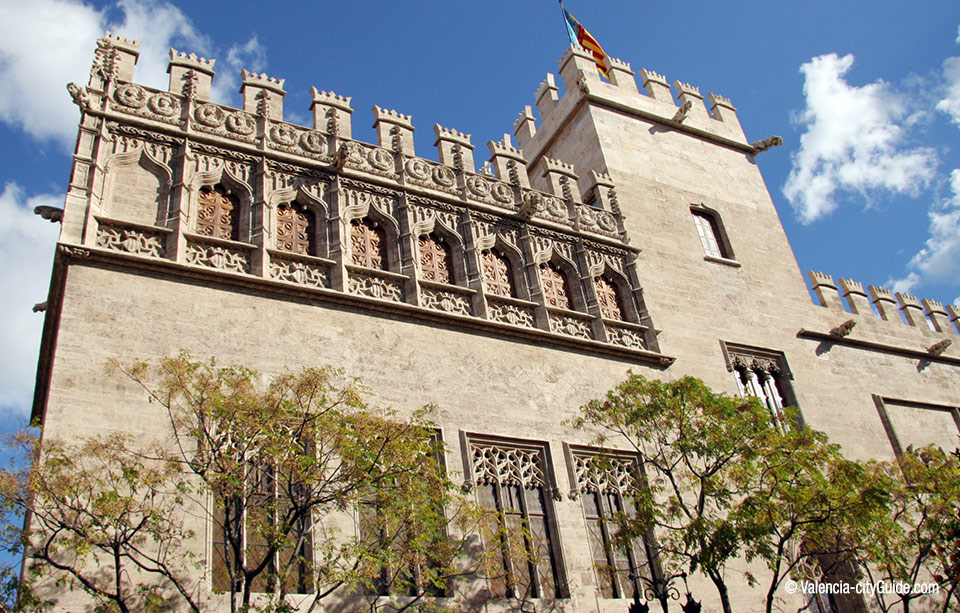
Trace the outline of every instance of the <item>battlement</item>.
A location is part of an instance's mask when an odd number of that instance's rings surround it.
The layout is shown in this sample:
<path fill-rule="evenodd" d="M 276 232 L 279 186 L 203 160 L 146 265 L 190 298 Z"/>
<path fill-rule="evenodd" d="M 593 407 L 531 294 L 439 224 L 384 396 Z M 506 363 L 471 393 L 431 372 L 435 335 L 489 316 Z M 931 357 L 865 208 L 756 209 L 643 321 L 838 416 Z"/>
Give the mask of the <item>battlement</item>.
<path fill-rule="evenodd" d="M 810 271 L 808 275 L 820 306 L 839 312 L 846 312 L 867 317 L 871 320 L 889 322 L 951 335 L 960 335 L 960 309 L 952 305 L 945 305 L 935 300 L 921 299 L 909 294 L 891 291 L 878 286 L 869 286 L 865 292 L 862 283 L 842 278 L 836 284 L 831 275 L 819 272 Z"/>
<path fill-rule="evenodd" d="M 592 104 L 631 114 L 643 119 L 666 125 L 681 132 L 687 132 L 752 153 L 758 153 L 766 149 L 753 147 L 745 138 L 734 106 L 729 98 L 711 92 L 706 95 L 709 109 L 699 87 L 677 79 L 671 84 L 663 74 L 644 68 L 639 70 L 642 89 L 638 88 L 636 74 L 628 62 L 607 56 L 606 65 L 609 81 L 601 77 L 591 54 L 577 45 L 570 45 L 558 63 L 564 89 L 562 98 L 554 74 L 548 73 L 535 91 L 534 98 L 540 119 L 539 128 L 529 105 L 520 113 L 514 125 L 514 132 L 531 163 L 537 161 L 553 135 L 564 123 L 566 117 L 583 99 Z"/>

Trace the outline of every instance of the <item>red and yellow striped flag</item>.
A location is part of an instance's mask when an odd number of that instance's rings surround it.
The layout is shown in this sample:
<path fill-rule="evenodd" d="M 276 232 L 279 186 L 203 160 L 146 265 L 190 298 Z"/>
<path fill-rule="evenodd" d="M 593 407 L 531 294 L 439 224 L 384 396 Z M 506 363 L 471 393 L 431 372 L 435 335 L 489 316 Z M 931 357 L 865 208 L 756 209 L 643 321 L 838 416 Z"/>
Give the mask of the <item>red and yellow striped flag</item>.
<path fill-rule="evenodd" d="M 603 76 L 609 78 L 606 68 L 605 61 L 606 55 L 602 48 L 599 44 L 592 36 L 569 12 L 564 9 L 564 13 L 571 32 L 575 35 L 579 45 L 592 53 L 598 70 Z"/>

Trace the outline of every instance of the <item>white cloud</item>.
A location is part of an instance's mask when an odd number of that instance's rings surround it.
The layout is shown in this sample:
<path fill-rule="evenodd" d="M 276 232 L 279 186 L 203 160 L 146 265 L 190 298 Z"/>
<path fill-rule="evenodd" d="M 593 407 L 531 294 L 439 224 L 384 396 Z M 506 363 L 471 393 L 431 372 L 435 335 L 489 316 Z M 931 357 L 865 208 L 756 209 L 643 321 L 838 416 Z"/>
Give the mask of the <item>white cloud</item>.
<path fill-rule="evenodd" d="M 929 237 L 920 251 L 910 260 L 909 267 L 913 270 L 907 277 L 897 281 L 910 289 L 920 284 L 920 280 L 960 285 L 960 169 L 954 169 L 950 176 L 950 188 L 953 195 L 934 205 L 928 213 L 929 221 Z"/>
<path fill-rule="evenodd" d="M 27 197 L 15 183 L 7 183 L 0 194 L 0 293 L 4 298 L 0 303 L 0 319 L 5 323 L 0 328 L 0 344 L 4 349 L 0 354 L 0 411 L 22 416 L 28 415 L 30 410 L 43 318 L 43 313 L 32 313 L 33 305 L 46 301 L 54 247 L 60 227 L 35 215 L 32 209 L 39 204 L 63 207 L 64 196 L 47 194 Z"/>
<path fill-rule="evenodd" d="M 169 82 L 166 72 L 169 47 L 213 58 L 218 51 L 206 37 L 200 34 L 189 19 L 171 3 L 152 0 L 121 0 L 118 4 L 123 19 L 111 22 L 105 13 L 77 0 L 32 0 L 28 2 L 0 0 L 0 120 L 18 127 L 36 139 L 58 141 L 63 147 L 71 147 L 75 139 L 79 114 L 64 87 L 71 80 L 85 86 L 97 39 L 107 30 L 141 41 L 140 56 L 136 71 L 136 82 L 165 90 Z M 221 74 L 215 79 L 214 98 L 219 101 L 233 100 L 238 84 L 237 74 L 242 66 L 261 71 L 265 64 L 265 51 L 255 36 L 226 50 L 222 61 L 215 66 Z"/>
<path fill-rule="evenodd" d="M 907 146 L 904 126 L 912 122 L 904 96 L 892 91 L 887 83 L 880 81 L 859 87 L 848 84 L 843 77 L 853 64 L 854 56 L 830 54 L 816 57 L 800 66 L 805 78 L 804 91 L 807 106 L 794 120 L 806 129 L 800 140 L 800 149 L 792 155 L 792 169 L 782 190 L 804 223 L 812 222 L 837 209 L 837 192 L 857 193 L 869 200 L 870 192 L 883 190 L 914 195 L 934 177 L 938 157 L 933 149 Z"/>
<path fill-rule="evenodd" d="M 937 103 L 936 109 L 945 113 L 950 116 L 954 124 L 960 127 L 960 57 L 952 57 L 946 59 L 943 63 L 943 75 L 946 92 L 946 96 Z"/>
<path fill-rule="evenodd" d="M 96 39 L 103 34 L 103 15 L 87 5 L 70 0 L 35 0 L 31 2 L 18 2 L 14 0 L 0 0 L 0 120 L 17 125 L 33 137 L 44 140 L 54 139 L 69 148 L 76 136 L 79 113 L 65 89 L 66 82 L 75 81 L 85 85 Z"/>

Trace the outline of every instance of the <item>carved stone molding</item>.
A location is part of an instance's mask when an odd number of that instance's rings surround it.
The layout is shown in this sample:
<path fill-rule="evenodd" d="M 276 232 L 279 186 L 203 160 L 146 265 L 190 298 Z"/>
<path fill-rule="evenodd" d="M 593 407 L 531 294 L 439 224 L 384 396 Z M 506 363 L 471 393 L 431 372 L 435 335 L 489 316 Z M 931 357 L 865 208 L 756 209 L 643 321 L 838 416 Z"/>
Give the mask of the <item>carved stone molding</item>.
<path fill-rule="evenodd" d="M 516 485 L 522 487 L 546 487 L 546 481 L 542 466 L 541 454 L 539 450 L 504 447 L 492 444 L 473 442 L 470 443 L 475 482 L 479 484 L 487 484 Z"/>
<path fill-rule="evenodd" d="M 350 293 L 368 297 L 396 302 L 403 302 L 403 294 L 402 287 L 399 281 L 370 272 L 362 272 L 350 269 L 348 287 Z"/>
<path fill-rule="evenodd" d="M 159 232 L 151 233 L 143 230 L 101 223 L 98 228 L 97 237 L 97 246 L 115 251 L 130 253 L 150 257 L 162 257 L 164 243 L 163 234 Z"/>
<path fill-rule="evenodd" d="M 249 261 L 248 254 L 244 251 L 214 244 L 191 241 L 187 244 L 186 259 L 188 264 L 197 265 L 224 271 L 243 273 L 249 272 Z"/>
<path fill-rule="evenodd" d="M 554 333 L 577 337 L 589 340 L 592 339 L 591 327 L 588 321 L 569 315 L 552 312 L 549 315 L 550 330 Z"/>
<path fill-rule="evenodd" d="M 327 268 L 301 261 L 274 256 L 270 260 L 270 276 L 278 280 L 318 288 L 329 288 L 329 276 Z"/>
<path fill-rule="evenodd" d="M 633 349 L 647 350 L 644 332 L 642 330 L 624 326 L 617 325 L 609 322 L 605 322 L 608 342 L 614 344 Z"/>
<path fill-rule="evenodd" d="M 488 316 L 492 321 L 531 328 L 535 327 L 534 313 L 532 307 L 526 307 L 497 299 L 492 297 L 488 297 L 487 302 L 488 306 L 487 311 Z"/>
<path fill-rule="evenodd" d="M 470 302 L 466 296 L 455 292 L 436 288 L 425 287 L 421 287 L 420 297 L 422 306 L 429 308 L 446 312 L 469 316 L 471 313 Z"/>

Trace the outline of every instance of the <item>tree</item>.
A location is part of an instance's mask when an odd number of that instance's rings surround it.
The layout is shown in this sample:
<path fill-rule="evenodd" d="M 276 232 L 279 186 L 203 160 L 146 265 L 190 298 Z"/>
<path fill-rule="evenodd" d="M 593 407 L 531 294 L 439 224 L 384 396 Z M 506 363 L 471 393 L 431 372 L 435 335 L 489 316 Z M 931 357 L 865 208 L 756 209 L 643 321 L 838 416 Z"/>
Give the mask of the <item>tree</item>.
<path fill-rule="evenodd" d="M 210 593 L 200 582 L 202 565 L 212 565 L 214 590 L 229 593 L 232 611 L 288 611 L 287 594 L 304 594 L 297 605 L 312 610 L 334 592 L 377 609 L 385 605 L 396 611 L 422 605 L 423 597 L 450 592 L 453 579 L 469 571 L 461 556 L 472 540 L 458 537 L 480 514 L 463 500 L 440 466 L 443 449 L 425 409 L 406 419 L 366 404 L 360 384 L 331 369 L 310 369 L 279 375 L 263 387 L 258 373 L 242 366 L 223 367 L 182 354 L 152 366 L 141 362 L 128 367 L 113 366 L 140 386 L 169 418 L 170 430 L 148 444 L 118 433 L 69 443 L 22 434 L 17 440 L 28 462 L 0 473 L 0 503 L 29 520 L 23 530 L 6 527 L 13 546 L 23 545 L 31 582 L 48 581 L 44 588 L 83 589 L 103 611 L 203 610 Z M 208 560 L 196 532 L 205 525 L 213 525 L 213 558 Z M 360 510 L 360 530 L 340 530 Z M 18 585 L 21 598 L 33 597 L 28 585 Z"/>
<path fill-rule="evenodd" d="M 790 428 L 769 428 L 759 442 L 751 470 L 737 472 L 735 479 L 741 483 L 746 494 L 731 511 L 743 544 L 743 554 L 747 561 L 761 559 L 770 571 L 766 600 L 766 612 L 774 610 L 778 590 L 787 578 L 817 582 L 827 577 L 838 577 L 866 554 L 865 543 L 885 516 L 889 499 L 890 481 L 843 457 L 838 446 L 828 443 L 826 435 L 798 422 L 794 409 L 786 412 L 787 422 L 796 425 Z"/>
<path fill-rule="evenodd" d="M 146 460 L 130 451 L 130 439 L 118 434 L 71 444 L 40 440 L 24 431 L 11 442 L 28 462 L 0 473 L 0 498 L 18 519 L 26 516 L 28 524 L 21 530 L 10 524 L 5 525 L 6 537 L 27 555 L 27 581 L 17 585 L 17 610 L 42 610 L 43 604 L 31 593 L 30 584 L 47 577 L 68 589 L 80 589 L 92 596 L 100 611 L 167 611 L 175 600 L 186 604 L 191 610 L 200 611 L 196 583 L 189 578 L 196 561 L 183 544 L 195 535 L 184 526 L 183 497 L 188 488 L 176 464 Z"/>
<path fill-rule="evenodd" d="M 626 380 L 600 400 L 593 401 L 582 408 L 582 415 L 573 423 L 577 427 L 591 426 L 599 429 L 604 440 L 616 435 L 632 445 L 641 458 L 647 479 L 647 487 L 638 490 L 635 517 L 621 517 L 621 540 L 644 537 L 652 528 L 660 535 L 659 551 L 662 560 L 684 565 L 689 572 L 702 571 L 715 584 L 725 613 L 732 611 L 725 577 L 726 564 L 737 556 L 741 548 L 741 538 L 731 511 L 745 494 L 742 472 L 751 470 L 757 451 L 757 445 L 773 428 L 769 412 L 755 398 L 737 399 L 713 392 L 700 380 L 688 376 L 672 382 L 651 381 L 631 372 Z"/>
<path fill-rule="evenodd" d="M 916 450 L 909 448 L 894 462 L 874 463 L 871 468 L 892 483 L 890 508 L 882 527 L 869 536 L 864 543 L 868 554 L 861 562 L 861 568 L 872 583 L 881 581 L 895 588 L 915 585 L 936 580 L 943 590 L 942 611 L 948 611 L 951 603 L 959 602 L 957 562 L 960 557 L 960 541 L 956 537 L 960 515 L 960 458 L 933 446 Z M 929 595 L 905 589 L 891 589 L 877 594 L 877 603 L 886 612 L 897 607 L 908 613 L 912 602 Z"/>
<path fill-rule="evenodd" d="M 214 505 L 207 508 L 214 527 L 214 587 L 230 593 L 231 611 L 249 609 L 253 592 L 269 592 L 274 607 L 282 607 L 286 594 L 312 592 L 310 611 L 337 589 L 345 586 L 374 596 L 389 592 L 405 597 L 405 607 L 425 595 L 447 589 L 450 578 L 460 574 L 454 563 L 467 541 L 451 539 L 445 507 L 454 506 L 455 488 L 438 463 L 442 450 L 424 410 L 403 421 L 391 412 L 371 408 L 363 399 L 359 383 L 332 369 L 308 369 L 275 377 L 262 391 L 255 384 L 259 374 L 241 366 L 220 368 L 212 361 L 203 364 L 185 354 L 162 361 L 155 370 L 142 363 L 123 371 L 165 409 L 171 422 L 172 441 L 155 451 L 164 461 L 176 463 L 196 481 L 199 491 L 210 492 Z M 361 529 L 356 537 L 339 535 L 329 519 L 340 512 L 365 508 L 377 518 L 376 529 Z"/>

